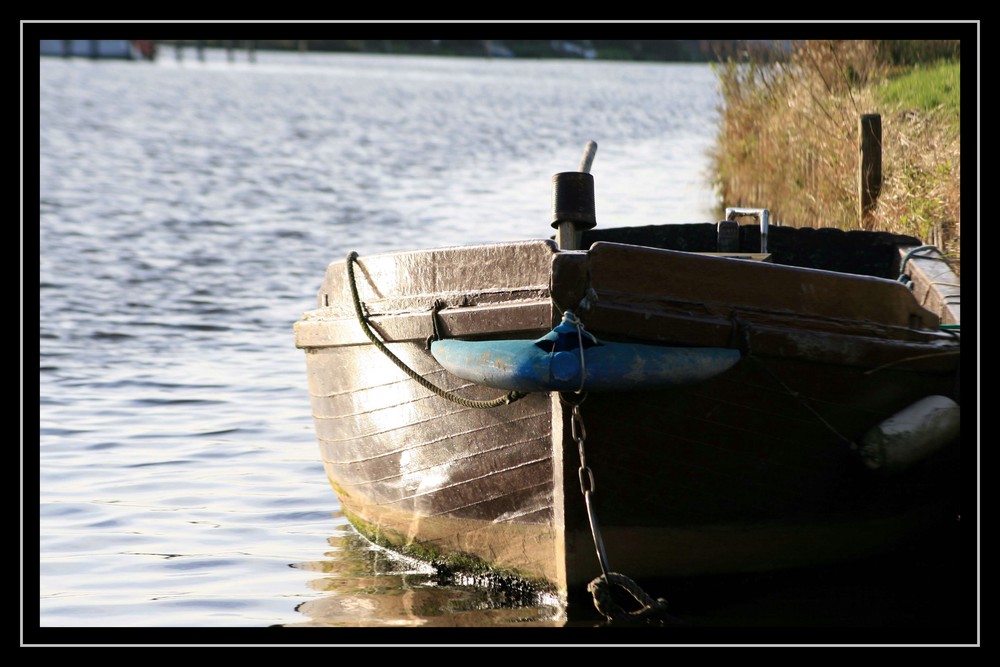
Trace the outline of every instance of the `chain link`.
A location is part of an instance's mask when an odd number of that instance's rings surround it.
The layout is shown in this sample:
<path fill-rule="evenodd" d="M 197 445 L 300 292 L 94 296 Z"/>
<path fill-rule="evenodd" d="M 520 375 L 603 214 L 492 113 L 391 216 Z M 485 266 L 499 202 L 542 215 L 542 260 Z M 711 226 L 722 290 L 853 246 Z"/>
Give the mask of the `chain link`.
<path fill-rule="evenodd" d="M 603 575 L 607 577 L 609 570 L 607 557 L 596 516 L 593 509 L 591 499 L 596 487 L 596 483 L 592 470 L 587 466 L 585 449 L 586 429 L 580 409 L 580 405 L 587 396 L 579 393 L 572 399 L 567 398 L 565 393 L 560 396 L 565 403 L 572 405 L 570 424 L 572 437 L 577 443 L 580 462 L 578 473 L 579 481 L 598 558 Z"/>
<path fill-rule="evenodd" d="M 586 431 L 580 411 L 579 405 L 574 405 L 572 410 L 571 423 L 571 430 L 573 439 L 577 442 L 580 466 L 578 470 L 581 492 L 586 496 L 596 490 L 596 483 L 591 469 L 587 466 L 585 449 Z"/>
<path fill-rule="evenodd" d="M 569 393 L 564 391 L 559 397 L 564 404 L 572 406 L 570 422 L 572 438 L 577 442 L 580 464 L 578 472 L 581 490 L 600 567 L 602 574 L 588 584 L 588 591 L 592 593 L 596 609 L 609 620 L 640 619 L 664 612 L 667 607 L 667 601 L 661 598 L 655 600 L 647 594 L 633 581 L 624 575 L 610 570 L 607 555 L 592 503 L 592 499 L 596 486 L 593 473 L 587 464 L 585 451 L 586 429 L 580 409 L 580 404 L 586 399 L 586 394 L 581 392 Z M 616 602 L 611 592 L 614 585 L 628 592 L 641 607 L 635 611 L 626 611 Z"/>

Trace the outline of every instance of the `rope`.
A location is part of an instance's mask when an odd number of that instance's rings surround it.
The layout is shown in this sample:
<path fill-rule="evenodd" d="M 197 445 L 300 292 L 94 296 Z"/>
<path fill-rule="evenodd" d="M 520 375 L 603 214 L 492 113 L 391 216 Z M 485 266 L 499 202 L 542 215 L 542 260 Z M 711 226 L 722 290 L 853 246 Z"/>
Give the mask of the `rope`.
<path fill-rule="evenodd" d="M 910 249 L 903 257 L 900 264 L 900 274 L 896 280 L 912 288 L 912 281 L 909 276 L 905 273 L 905 268 L 910 259 L 918 253 L 929 250 L 933 250 L 940 253 L 940 249 L 933 245 L 923 245 Z M 922 256 L 923 259 L 930 259 L 943 262 L 948 265 L 948 261 L 944 257 Z"/>
<path fill-rule="evenodd" d="M 923 245 L 910 249 L 900 262 L 901 279 L 906 265 L 911 258 L 917 253 L 929 250 L 934 250 L 940 252 L 940 251 L 935 245 Z M 947 261 L 942 257 L 924 257 L 927 259 L 934 259 L 940 261 Z"/>
<path fill-rule="evenodd" d="M 388 349 L 383 342 L 377 338 L 371 329 L 364 314 L 355 279 L 353 266 L 359 255 L 355 252 L 351 252 L 347 258 L 347 272 L 355 311 L 362 329 L 368 339 L 391 361 L 411 378 L 430 391 L 448 400 L 465 407 L 479 409 L 487 409 L 510 404 L 528 394 L 512 390 L 503 396 L 490 400 L 475 400 L 462 397 L 434 385 L 408 366 Z"/>
<path fill-rule="evenodd" d="M 793 398 L 804 408 L 809 412 L 826 428 L 837 438 L 848 445 L 854 447 L 853 441 L 846 437 L 841 433 L 802 397 L 800 393 L 795 391 L 789 386 L 771 369 L 759 357 L 749 353 L 748 358 L 754 360 L 766 372 Z"/>
<path fill-rule="evenodd" d="M 600 613 L 610 620 L 637 619 L 645 618 L 665 611 L 667 607 L 667 600 L 660 598 L 655 600 L 641 589 L 635 582 L 626 576 L 615 572 L 610 572 L 597 577 L 588 584 L 587 589 L 593 596 L 595 606 Z M 612 599 L 612 585 L 616 585 L 622 588 L 627 592 L 641 605 L 639 609 L 631 612 L 624 609 Z"/>
<path fill-rule="evenodd" d="M 913 281 L 905 272 L 905 267 L 909 260 L 919 252 L 930 250 L 940 251 L 936 246 L 930 245 L 923 245 L 914 248 L 907 252 L 901 261 L 900 268 L 900 274 L 897 281 L 902 283 L 912 290 L 913 288 Z M 928 284 L 928 288 L 924 295 L 920 305 L 923 307 L 933 291 L 929 288 L 934 286 L 955 287 L 961 287 L 960 283 L 955 283 L 940 281 L 932 281 Z M 939 327 L 944 330 L 960 329 L 960 325 L 953 325 L 943 324 Z M 923 259 L 931 259 L 948 263 L 944 257 L 922 256 Z M 942 298 L 946 299 L 950 295 L 946 295 Z"/>
<path fill-rule="evenodd" d="M 580 385 L 575 393 L 579 394 L 583 393 L 586 377 L 586 370 L 583 337 L 584 327 L 582 322 L 576 314 L 570 311 L 566 311 L 563 315 L 564 319 L 571 324 L 576 327 L 578 336 L 578 347 L 580 359 L 581 371 L 580 375 L 581 379 Z M 592 339 L 594 338 L 588 332 L 588 336 Z"/>
<path fill-rule="evenodd" d="M 912 356 L 886 363 L 871 369 L 865 371 L 864 375 L 869 375 L 900 364 L 926 359 L 960 355 L 960 351 L 946 351 Z"/>

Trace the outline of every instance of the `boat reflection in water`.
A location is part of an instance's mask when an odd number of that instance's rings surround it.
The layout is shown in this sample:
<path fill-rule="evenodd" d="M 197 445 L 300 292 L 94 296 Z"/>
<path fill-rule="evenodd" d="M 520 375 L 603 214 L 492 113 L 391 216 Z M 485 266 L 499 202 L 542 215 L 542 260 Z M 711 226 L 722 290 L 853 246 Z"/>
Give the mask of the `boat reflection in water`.
<path fill-rule="evenodd" d="M 453 577 L 430 564 L 407 558 L 369 542 L 344 521 L 343 530 L 328 539 L 332 548 L 328 560 L 298 563 L 294 567 L 315 572 L 321 576 L 309 582 L 310 587 L 327 595 L 301 604 L 297 610 L 310 619 L 292 626 L 355 627 L 391 627 L 395 626 L 458 627 L 522 626 L 557 627 L 565 624 L 565 605 L 555 596 L 526 589 L 516 582 Z"/>
<path fill-rule="evenodd" d="M 669 612 L 628 624 L 626 638 L 635 639 L 639 627 L 658 629 L 654 635 L 638 634 L 643 641 L 652 638 L 671 642 L 722 636 L 736 628 L 752 629 L 756 642 L 768 632 L 851 630 L 840 642 L 869 631 L 877 641 L 912 640 L 915 633 L 952 631 L 961 616 L 962 571 L 953 547 L 960 531 L 954 527 L 879 557 L 835 566 L 796 569 L 778 572 L 662 579 L 649 587 L 647 593 L 668 596 Z M 580 635 L 581 628 L 621 626 L 621 621 L 609 622 L 589 604 L 570 606 L 554 595 L 539 593 L 502 582 L 454 578 L 430 564 L 405 557 L 371 543 L 340 516 L 337 533 L 327 539 L 331 547 L 325 560 L 297 563 L 292 567 L 317 573 L 308 586 L 323 595 L 298 606 L 304 620 L 285 627 L 341 628 L 492 628 L 507 636 L 506 628 L 561 629 L 556 633 L 526 631 L 532 641 L 567 637 L 591 640 L 617 634 Z M 825 642 L 832 635 L 818 634 Z"/>

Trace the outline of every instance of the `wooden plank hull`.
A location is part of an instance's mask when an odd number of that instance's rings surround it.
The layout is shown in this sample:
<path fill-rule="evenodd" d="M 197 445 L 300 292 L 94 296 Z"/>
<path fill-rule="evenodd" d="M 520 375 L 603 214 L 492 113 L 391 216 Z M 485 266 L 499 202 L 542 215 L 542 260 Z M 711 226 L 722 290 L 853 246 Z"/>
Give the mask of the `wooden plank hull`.
<path fill-rule="evenodd" d="M 957 396 L 958 342 L 937 330 L 938 317 L 918 304 L 908 289 L 890 280 L 601 242 L 586 252 L 558 252 L 550 242 L 541 242 L 368 257 L 357 262 L 358 289 L 369 322 L 401 361 L 435 385 L 468 398 L 494 398 L 499 390 L 472 385 L 443 371 L 427 350 L 426 339 L 435 329 L 444 336 L 478 339 L 537 338 L 555 324 L 564 308 L 574 307 L 590 332 L 603 339 L 670 345 L 727 347 L 740 350 L 743 360 L 720 376 L 694 386 L 663 390 L 589 393 L 580 407 L 586 427 L 586 462 L 595 479 L 594 506 L 612 568 L 634 578 L 779 569 L 860 556 L 897 544 L 938 519 L 952 497 L 957 447 L 946 448 L 905 472 L 886 476 L 866 467 L 856 445 L 867 430 L 926 395 Z M 344 262 L 332 264 L 319 294 L 319 306 L 296 325 L 297 346 L 305 349 L 316 429 L 326 471 L 347 516 L 365 534 L 430 558 L 469 557 L 567 591 L 600 573 L 581 491 L 579 444 L 571 435 L 569 407 L 557 393 L 534 393 L 515 403 L 484 411 L 456 405 L 409 379 L 361 334 L 348 287 Z"/>
<path fill-rule="evenodd" d="M 326 471 L 347 516 L 366 533 L 397 546 L 414 545 L 429 559 L 455 553 L 472 555 L 517 571 L 527 578 L 554 579 L 554 525 L 551 417 L 547 395 L 532 395 L 501 410 L 478 410 L 449 403 L 401 375 L 373 346 L 329 348 L 310 353 L 310 388 L 319 444 Z M 421 344 L 408 343 L 395 346 L 393 351 L 432 381 L 474 398 L 476 387 L 462 387 L 435 367 Z"/>
<path fill-rule="evenodd" d="M 889 547 L 939 521 L 947 501 L 941 468 L 888 479 L 865 468 L 850 443 L 869 427 L 925 391 L 942 389 L 938 381 L 913 382 L 905 391 L 879 393 L 886 382 L 859 387 L 849 372 L 838 379 L 825 372 L 823 385 L 798 383 L 794 390 L 778 378 L 789 368 L 775 363 L 770 368 L 745 360 L 733 371 L 696 388 L 628 395 L 590 394 L 581 406 L 587 430 L 586 461 L 596 480 L 593 499 L 611 566 L 633 578 L 766 570 L 826 563 L 865 555 Z M 600 575 L 576 476 L 579 459 L 568 449 L 563 471 L 566 502 L 567 554 L 578 560 L 568 568 L 577 584 Z M 841 393 L 826 391 L 840 381 Z M 822 413 L 815 414 L 809 404 L 821 406 Z M 951 465 L 943 455 L 935 464 Z"/>

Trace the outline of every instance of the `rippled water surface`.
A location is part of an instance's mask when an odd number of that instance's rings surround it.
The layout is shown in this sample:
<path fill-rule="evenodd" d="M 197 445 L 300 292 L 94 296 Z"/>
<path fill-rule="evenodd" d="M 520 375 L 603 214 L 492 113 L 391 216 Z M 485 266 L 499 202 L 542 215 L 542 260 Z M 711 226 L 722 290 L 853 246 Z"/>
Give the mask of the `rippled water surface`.
<path fill-rule="evenodd" d="M 599 225 L 715 220 L 717 207 L 706 174 L 719 96 L 707 65 L 459 59 L 257 53 L 257 63 L 227 62 L 223 53 L 209 52 L 207 63 L 166 53 L 155 63 L 40 60 L 40 274 L 39 625 L 44 628 L 205 629 L 311 626 L 354 628 L 413 626 L 543 628 L 568 624 L 558 601 L 441 578 L 423 564 L 401 560 L 364 542 L 345 522 L 323 471 L 313 433 L 303 355 L 294 345 L 292 323 L 312 305 L 326 265 L 353 250 L 364 253 L 548 236 L 551 174 L 575 169 L 587 139 L 600 144 L 594 167 Z M 224 635 L 208 632 L 191 641 L 215 641 Z M 259 632 L 238 639 L 266 642 Z"/>
<path fill-rule="evenodd" d="M 560 624 L 556 601 L 496 599 L 484 588 L 437 580 L 421 565 L 397 561 L 358 538 L 339 514 L 314 441 L 302 353 L 293 346 L 292 324 L 312 303 L 326 264 L 355 250 L 360 253 L 549 236 L 550 175 L 576 168 L 587 139 L 597 140 L 598 215 L 602 225 L 714 219 L 714 200 L 705 175 L 718 95 L 708 66 L 259 53 L 256 63 L 226 61 L 223 53 L 208 52 L 207 63 L 166 53 L 155 63 L 40 60 L 40 327 L 39 620 L 41 627 L 207 627 Z"/>

